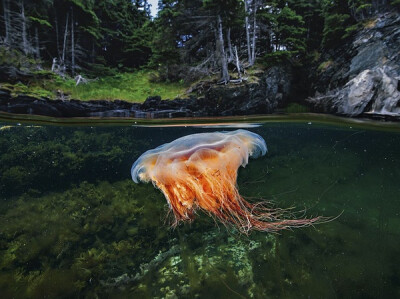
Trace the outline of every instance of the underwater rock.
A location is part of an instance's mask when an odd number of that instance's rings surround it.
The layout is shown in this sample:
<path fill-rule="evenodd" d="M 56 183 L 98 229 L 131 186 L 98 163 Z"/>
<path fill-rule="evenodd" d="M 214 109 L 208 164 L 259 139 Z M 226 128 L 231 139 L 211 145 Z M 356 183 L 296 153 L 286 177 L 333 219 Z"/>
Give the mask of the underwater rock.
<path fill-rule="evenodd" d="M 152 271 L 168 258 L 175 255 L 179 253 L 180 249 L 176 244 L 168 250 L 164 252 L 159 252 L 154 258 L 154 259 L 147 263 L 140 264 L 140 271 L 133 276 L 132 277 L 125 273 L 117 277 L 107 279 L 107 281 L 100 280 L 100 282 L 103 286 L 108 287 L 119 287 L 138 281 L 144 277 L 148 272 Z"/>

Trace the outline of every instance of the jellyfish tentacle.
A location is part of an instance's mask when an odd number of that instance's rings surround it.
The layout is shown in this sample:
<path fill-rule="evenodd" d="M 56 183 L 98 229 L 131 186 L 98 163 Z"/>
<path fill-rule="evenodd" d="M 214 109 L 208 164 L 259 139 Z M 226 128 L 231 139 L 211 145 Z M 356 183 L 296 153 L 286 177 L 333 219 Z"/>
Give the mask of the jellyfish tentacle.
<path fill-rule="evenodd" d="M 131 171 L 133 182 L 152 182 L 164 195 L 175 218 L 174 226 L 183 221 L 192 221 L 197 210 L 202 210 L 218 219 L 226 225 L 230 224 L 235 226 L 242 232 L 246 234 L 253 230 L 275 232 L 281 230 L 312 225 L 321 221 L 322 217 L 294 219 L 287 219 L 285 210 L 268 206 L 268 202 L 253 203 L 246 201 L 239 193 L 236 182 L 239 168 L 247 165 L 249 157 L 255 158 L 265 155 L 267 147 L 263 138 L 257 134 L 244 130 L 239 130 L 230 132 L 205 133 L 189 135 L 146 152 L 133 164 Z"/>

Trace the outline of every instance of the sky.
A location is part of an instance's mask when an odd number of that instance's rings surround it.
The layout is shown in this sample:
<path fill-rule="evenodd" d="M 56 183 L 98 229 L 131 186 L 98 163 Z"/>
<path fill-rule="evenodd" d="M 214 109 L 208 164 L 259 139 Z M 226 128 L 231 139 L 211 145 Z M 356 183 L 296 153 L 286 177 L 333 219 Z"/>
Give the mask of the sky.
<path fill-rule="evenodd" d="M 151 14 L 154 18 L 157 14 L 158 10 L 158 0 L 148 0 L 148 3 L 151 4 Z"/>

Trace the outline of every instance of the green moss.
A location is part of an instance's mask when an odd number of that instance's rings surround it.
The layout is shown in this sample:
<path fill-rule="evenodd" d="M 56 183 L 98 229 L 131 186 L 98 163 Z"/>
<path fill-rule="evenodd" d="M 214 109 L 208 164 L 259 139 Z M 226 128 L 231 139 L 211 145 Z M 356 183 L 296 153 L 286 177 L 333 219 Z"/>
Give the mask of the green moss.
<path fill-rule="evenodd" d="M 19 82 L 19 83 L 14 84 L 8 83 L 0 83 L 0 88 L 2 88 L 10 91 L 12 96 L 17 96 L 21 94 L 23 94 L 31 96 L 40 98 L 41 97 L 52 98 L 53 96 L 53 92 L 45 89 L 39 86 L 34 84 L 30 85 L 29 86 Z"/>
<path fill-rule="evenodd" d="M 65 94 L 69 94 L 71 98 L 83 100 L 93 100 L 102 99 L 113 100 L 118 99 L 133 102 L 143 102 L 147 97 L 159 95 L 164 99 L 172 99 L 185 94 L 185 86 L 181 83 L 154 83 L 150 82 L 151 71 L 142 70 L 132 73 L 123 73 L 112 76 L 102 77 L 88 81 L 90 83 L 76 85 L 74 79 L 63 79 L 59 77 L 41 82 L 41 86 L 44 90 L 53 92 L 57 91 L 61 91 Z"/>
<path fill-rule="evenodd" d="M 324 62 L 323 62 L 319 65 L 317 70 L 319 71 L 317 72 L 325 72 L 329 67 L 333 65 L 334 62 L 332 60 L 328 60 Z"/>
<path fill-rule="evenodd" d="M 296 103 L 290 103 L 285 109 L 287 113 L 306 113 L 310 111 L 311 110 L 307 107 L 303 105 Z"/>

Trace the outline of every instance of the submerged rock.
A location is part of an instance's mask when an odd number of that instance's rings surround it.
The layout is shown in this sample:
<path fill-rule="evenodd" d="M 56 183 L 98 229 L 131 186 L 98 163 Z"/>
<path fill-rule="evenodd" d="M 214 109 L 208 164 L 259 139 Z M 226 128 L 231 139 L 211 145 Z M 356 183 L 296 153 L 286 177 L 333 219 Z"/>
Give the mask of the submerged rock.
<path fill-rule="evenodd" d="M 327 60 L 320 65 L 320 73 L 312 75 L 316 77 L 314 86 L 315 95 L 306 101 L 318 112 L 332 113 L 350 116 L 356 116 L 364 114 L 400 117 L 400 51 L 400 16 L 396 14 L 384 14 L 376 19 L 370 28 L 365 28 L 357 34 L 351 44 L 346 46 L 347 48 L 338 49 L 333 55 L 334 59 Z"/>

